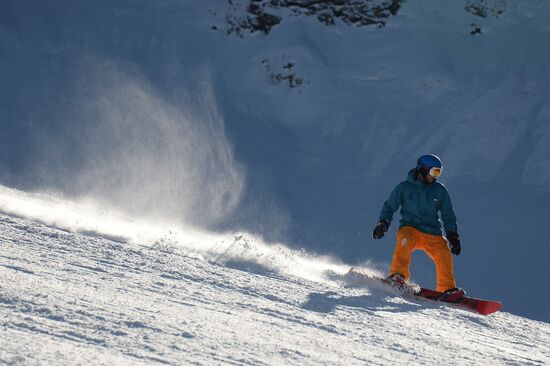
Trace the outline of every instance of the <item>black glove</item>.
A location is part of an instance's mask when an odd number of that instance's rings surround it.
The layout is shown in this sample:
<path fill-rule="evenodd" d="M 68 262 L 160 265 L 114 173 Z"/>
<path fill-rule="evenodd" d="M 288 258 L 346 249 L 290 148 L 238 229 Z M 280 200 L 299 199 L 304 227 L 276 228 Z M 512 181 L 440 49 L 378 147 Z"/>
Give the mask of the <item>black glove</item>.
<path fill-rule="evenodd" d="M 447 238 L 449 242 L 449 247 L 452 254 L 454 254 L 458 256 L 461 252 L 461 243 L 459 238 L 459 234 L 456 232 L 447 232 Z"/>
<path fill-rule="evenodd" d="M 386 220 L 380 220 L 376 225 L 373 231 L 373 238 L 376 239 L 380 239 L 384 236 L 388 229 L 390 223 Z"/>

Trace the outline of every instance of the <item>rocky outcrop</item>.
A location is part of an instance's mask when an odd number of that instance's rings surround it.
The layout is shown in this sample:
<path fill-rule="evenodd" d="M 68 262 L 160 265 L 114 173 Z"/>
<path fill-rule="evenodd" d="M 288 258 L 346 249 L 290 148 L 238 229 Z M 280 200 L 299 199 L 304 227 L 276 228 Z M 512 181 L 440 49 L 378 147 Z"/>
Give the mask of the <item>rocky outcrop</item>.
<path fill-rule="evenodd" d="M 475 16 L 483 19 L 477 19 L 482 21 L 484 18 L 493 17 L 497 18 L 504 14 L 506 9 L 506 0 L 467 0 L 467 3 L 464 9 Z M 483 28 L 476 23 L 471 23 L 471 27 L 470 34 L 472 35 L 483 34 Z"/>
<path fill-rule="evenodd" d="M 498 17 L 505 13 L 506 5 L 506 0 L 468 0 L 465 9 L 469 12 L 474 15 L 482 18 L 486 18 L 490 16 Z"/>
<path fill-rule="evenodd" d="M 287 60 L 289 56 L 283 54 L 282 60 L 284 63 L 280 65 L 276 65 L 271 61 L 267 58 L 262 60 L 262 64 L 267 72 L 270 84 L 274 85 L 285 84 L 291 89 L 299 88 L 306 84 L 309 84 L 309 81 L 305 80 L 304 78 L 297 75 L 295 69 L 295 63 Z"/>
<path fill-rule="evenodd" d="M 246 1 L 228 0 L 230 9 L 227 19 L 228 27 L 227 32 L 242 35 L 247 32 L 251 33 L 260 32 L 267 34 L 276 26 L 282 22 L 283 18 L 280 14 L 286 13 L 292 16 L 307 16 L 316 17 L 322 24 L 333 25 L 339 22 L 354 26 L 367 26 L 384 27 L 390 17 L 397 14 L 404 0 L 250 0 Z M 243 8 L 246 10 L 243 15 Z"/>

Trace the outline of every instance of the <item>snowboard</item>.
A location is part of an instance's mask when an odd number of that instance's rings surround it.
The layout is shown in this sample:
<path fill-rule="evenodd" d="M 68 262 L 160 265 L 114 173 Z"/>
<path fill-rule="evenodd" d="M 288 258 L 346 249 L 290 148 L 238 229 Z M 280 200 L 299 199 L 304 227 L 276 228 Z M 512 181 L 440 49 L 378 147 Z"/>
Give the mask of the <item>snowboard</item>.
<path fill-rule="evenodd" d="M 501 302 L 481 299 L 464 296 L 454 301 L 446 301 L 439 298 L 444 294 L 438 291 L 422 288 L 416 293 L 414 293 L 414 296 L 419 297 L 433 301 L 436 301 L 449 304 L 453 304 L 460 308 L 472 311 L 482 315 L 488 315 L 493 313 L 499 311 L 502 305 Z"/>
<path fill-rule="evenodd" d="M 501 302 L 489 300 L 480 299 L 464 296 L 452 302 L 443 300 L 442 297 L 443 293 L 433 290 L 420 287 L 411 286 L 403 289 L 398 289 L 384 278 L 373 276 L 362 272 L 352 266 L 348 272 L 348 276 L 362 277 L 368 280 L 376 280 L 398 291 L 404 296 L 408 297 L 419 298 L 430 301 L 436 301 L 443 304 L 451 304 L 456 307 L 475 312 L 482 315 L 488 315 L 499 311 L 502 305 Z"/>

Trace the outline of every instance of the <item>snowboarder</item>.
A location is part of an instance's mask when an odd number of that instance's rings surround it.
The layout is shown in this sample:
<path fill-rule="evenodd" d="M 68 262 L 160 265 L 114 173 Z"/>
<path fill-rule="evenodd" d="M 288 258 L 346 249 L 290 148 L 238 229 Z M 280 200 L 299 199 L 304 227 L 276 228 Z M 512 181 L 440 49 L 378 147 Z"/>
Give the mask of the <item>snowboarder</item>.
<path fill-rule="evenodd" d="M 453 271 L 453 265 L 452 254 L 459 255 L 461 251 L 461 243 L 457 231 L 456 218 L 448 191 L 445 186 L 437 181 L 442 172 L 442 163 L 438 157 L 430 154 L 421 156 L 417 161 L 417 166 L 409 171 L 407 179 L 396 186 L 383 206 L 380 215 L 379 220 L 373 231 L 373 237 L 380 240 L 388 230 L 392 221 L 394 212 L 401 206 L 401 215 L 400 226 L 397 233 L 397 241 L 388 279 L 393 285 L 399 288 L 405 288 L 406 284 L 410 277 L 409 267 L 411 259 L 411 253 L 415 250 L 422 250 L 435 262 L 437 282 L 437 290 L 444 293 L 445 299 L 451 301 L 465 295 L 464 290 L 456 287 Z M 446 239 L 443 235 L 439 213 L 443 222 L 446 233 Z"/>

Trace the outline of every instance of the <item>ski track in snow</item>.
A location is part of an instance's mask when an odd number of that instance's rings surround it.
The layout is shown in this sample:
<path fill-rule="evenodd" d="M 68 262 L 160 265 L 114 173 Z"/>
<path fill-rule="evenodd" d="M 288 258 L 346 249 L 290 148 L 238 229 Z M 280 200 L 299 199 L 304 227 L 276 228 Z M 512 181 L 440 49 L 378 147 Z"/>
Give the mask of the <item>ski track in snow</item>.
<path fill-rule="evenodd" d="M 190 257 L 183 249 L 164 245 L 155 247 L 113 241 L 71 233 L 23 219 L 0 214 L 0 364 L 17 365 L 52 364 L 61 365 L 84 364 L 151 364 L 308 365 L 333 364 L 351 365 L 414 364 L 507 364 L 540 365 L 549 364 L 550 327 L 547 323 L 530 320 L 507 313 L 499 313 L 486 317 L 449 307 L 403 299 L 380 289 L 346 286 L 343 276 L 335 281 L 314 281 L 275 272 L 259 267 L 230 266 Z"/>

